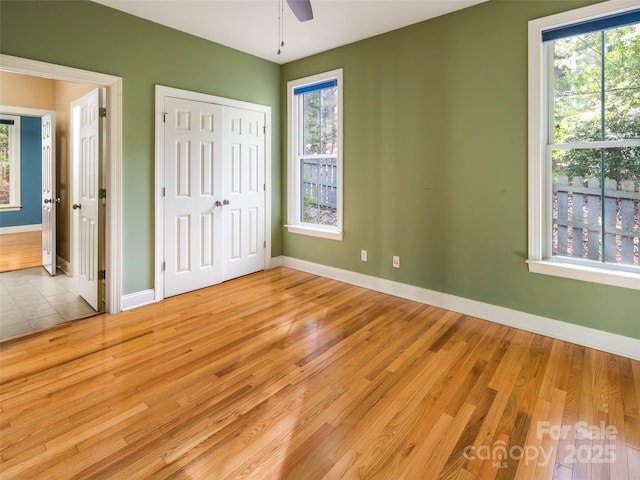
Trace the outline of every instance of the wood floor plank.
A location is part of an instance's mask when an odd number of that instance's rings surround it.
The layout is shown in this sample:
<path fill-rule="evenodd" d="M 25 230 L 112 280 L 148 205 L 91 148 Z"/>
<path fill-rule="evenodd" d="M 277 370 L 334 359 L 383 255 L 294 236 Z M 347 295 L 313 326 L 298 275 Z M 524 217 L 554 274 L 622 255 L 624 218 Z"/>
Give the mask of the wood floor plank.
<path fill-rule="evenodd" d="M 391 396 L 384 396 L 360 423 L 361 428 L 356 427 L 352 431 L 354 436 L 345 440 L 345 445 L 350 445 L 360 453 L 357 464 L 358 471 L 366 476 L 374 476 L 374 473 L 383 468 L 392 457 L 391 452 L 395 451 L 403 438 L 402 434 L 419 418 L 420 408 L 425 393 L 432 386 L 441 380 L 441 374 L 435 370 L 426 367 L 417 361 L 415 373 L 409 372 L 403 378 L 407 384 L 400 382 L 395 385 L 393 390 L 398 394 Z M 462 344 L 457 351 L 445 356 L 436 354 L 436 358 L 430 359 L 428 363 L 442 365 L 444 372 L 451 366 L 460 355 L 464 355 L 465 350 Z M 404 405 L 402 411 L 398 413 L 396 401 Z"/>
<path fill-rule="evenodd" d="M 544 435 L 540 441 L 540 445 L 533 461 L 536 465 L 536 469 L 535 478 L 551 478 L 554 474 L 556 464 L 556 460 L 558 453 L 562 454 L 562 452 L 558 452 L 558 446 L 559 436 L 550 434 Z M 553 389 L 550 403 L 548 416 L 546 420 L 550 426 L 561 425 L 566 395 L 565 391 L 557 389 Z"/>
<path fill-rule="evenodd" d="M 35 267 L 42 265 L 42 231 L 0 234 L 0 272 L 4 272 Z"/>
<path fill-rule="evenodd" d="M 351 478 L 393 480 L 460 479 L 636 479 L 640 457 L 640 362 L 285 268 L 280 268 L 252 275 L 116 315 L 100 315 L 0 344 L 0 475 L 3 479 L 261 479 L 326 480 Z M 502 445 L 510 454 L 524 448 L 554 450 L 553 462 L 542 466 L 516 458 L 493 457 Z M 570 462 L 564 451 L 580 448 L 583 455 L 605 447 L 618 451 L 617 463 Z M 589 440 L 577 436 L 577 423 L 614 426 L 619 434 L 614 438 Z M 550 435 L 548 428 L 568 429 L 563 438 Z M 548 426 L 545 434 L 539 434 L 540 424 Z"/>

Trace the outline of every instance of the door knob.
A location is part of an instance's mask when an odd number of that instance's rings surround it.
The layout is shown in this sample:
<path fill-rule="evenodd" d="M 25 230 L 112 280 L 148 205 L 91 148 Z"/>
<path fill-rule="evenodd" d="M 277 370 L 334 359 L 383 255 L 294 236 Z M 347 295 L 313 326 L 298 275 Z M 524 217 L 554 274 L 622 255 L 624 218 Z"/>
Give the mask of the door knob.
<path fill-rule="evenodd" d="M 61 198 L 59 197 L 58 196 L 55 200 L 55 201 L 58 205 L 61 201 Z"/>
<path fill-rule="evenodd" d="M 219 200 L 217 200 L 214 205 L 215 207 L 219 207 L 223 205 L 222 204 Z"/>
<path fill-rule="evenodd" d="M 44 198 L 44 203 L 47 204 L 52 203 L 52 199 L 47 199 L 49 198 L 45 199 Z"/>
<path fill-rule="evenodd" d="M 223 203 L 224 205 L 228 205 L 230 204 L 229 200 L 225 199 L 224 201 L 223 199 Z"/>
<path fill-rule="evenodd" d="M 73 204 L 72 207 L 74 210 L 79 209 L 81 209 L 81 205 L 79 204 Z"/>

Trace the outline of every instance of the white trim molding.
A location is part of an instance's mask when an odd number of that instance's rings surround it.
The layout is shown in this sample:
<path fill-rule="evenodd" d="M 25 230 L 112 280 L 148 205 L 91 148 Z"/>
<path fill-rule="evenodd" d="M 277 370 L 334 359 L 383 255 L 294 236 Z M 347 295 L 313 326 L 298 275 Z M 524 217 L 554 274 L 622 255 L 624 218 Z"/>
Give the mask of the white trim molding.
<path fill-rule="evenodd" d="M 106 89 L 106 103 L 108 114 L 106 129 L 105 167 L 106 175 L 105 181 L 108 192 L 105 225 L 105 265 L 108 272 L 105 293 L 105 309 L 107 313 L 116 313 L 120 311 L 121 293 L 121 238 L 122 156 L 122 89 L 123 81 L 121 77 L 78 69 L 29 59 L 0 54 L 0 70 L 27 75 L 96 86 Z"/>
<path fill-rule="evenodd" d="M 155 303 L 155 293 L 153 289 L 149 289 L 129 294 L 123 295 L 121 299 L 121 310 L 124 311 L 130 310 L 136 308 L 153 303 Z"/>
<path fill-rule="evenodd" d="M 15 106 L 5 105 L 0 105 L 0 110 L 2 113 L 22 116 L 41 117 L 50 111 L 49 110 L 37 109 L 32 108 Z"/>
<path fill-rule="evenodd" d="M 604 269 L 598 266 L 592 267 L 587 265 L 576 263 L 570 263 L 570 261 L 561 262 L 550 259 L 549 260 L 539 261 L 526 260 L 529 272 L 596 283 L 605 284 L 612 286 L 631 289 L 640 290 L 640 275 L 636 273 L 624 271 L 625 270 Z"/>
<path fill-rule="evenodd" d="M 328 239 L 342 241 L 343 237 L 343 231 L 332 231 L 327 229 L 306 227 L 302 225 L 285 225 L 289 233 L 301 234 L 311 236 Z"/>
<path fill-rule="evenodd" d="M 21 188 L 22 179 L 21 176 L 22 163 L 21 154 L 22 137 L 21 126 L 21 115 L 10 114 L 5 111 L 0 111 L 0 119 L 10 121 L 12 126 L 8 131 L 8 160 L 11 173 L 9 183 L 9 202 L 0 206 L 0 211 L 5 212 L 16 211 L 20 211 L 22 207 Z"/>
<path fill-rule="evenodd" d="M 515 328 L 634 359 L 640 361 L 640 339 L 633 338 L 510 309 L 406 284 L 289 257 L 282 256 L 282 266 L 366 288 L 383 293 L 449 310 Z"/>
<path fill-rule="evenodd" d="M 0 234 L 4 234 L 19 233 L 27 232 L 42 231 L 42 224 L 31 224 L 28 225 L 0 227 Z"/>

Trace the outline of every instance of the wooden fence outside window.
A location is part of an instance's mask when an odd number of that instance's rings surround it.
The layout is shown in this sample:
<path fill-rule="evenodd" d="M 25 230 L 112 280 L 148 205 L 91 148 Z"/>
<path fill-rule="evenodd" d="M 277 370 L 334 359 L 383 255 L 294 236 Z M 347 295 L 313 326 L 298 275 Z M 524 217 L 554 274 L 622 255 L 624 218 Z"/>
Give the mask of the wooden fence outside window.
<path fill-rule="evenodd" d="M 604 210 L 602 203 L 603 198 L 600 180 L 592 177 L 586 181 L 581 177 L 574 177 L 571 181 L 565 176 L 560 176 L 554 184 L 553 219 L 553 254 L 602 261 L 602 221 L 604 217 L 604 261 L 625 265 L 640 265 L 640 223 L 639 219 L 640 201 L 639 185 L 632 181 L 622 181 L 619 186 L 615 180 L 605 180 L 604 191 Z"/>

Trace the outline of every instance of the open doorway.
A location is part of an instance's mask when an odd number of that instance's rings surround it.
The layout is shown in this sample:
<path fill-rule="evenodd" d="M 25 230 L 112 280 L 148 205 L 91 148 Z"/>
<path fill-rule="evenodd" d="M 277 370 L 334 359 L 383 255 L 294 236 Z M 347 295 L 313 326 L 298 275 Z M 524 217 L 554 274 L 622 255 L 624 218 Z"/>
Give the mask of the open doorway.
<path fill-rule="evenodd" d="M 96 91 L 95 86 L 0 71 L 0 82 L 3 87 L 0 93 L 0 114 L 5 118 L 15 119 L 0 132 L 0 147 L 3 161 L 18 153 L 12 164 L 0 171 L 0 206 L 0 290 L 3 294 L 0 339 L 4 339 L 64 322 L 93 315 L 103 310 L 102 295 L 94 293 L 88 302 L 79 277 L 76 257 L 79 223 L 75 217 L 79 215 L 71 206 L 78 201 L 80 152 L 75 139 L 79 138 L 80 123 L 74 117 L 73 104 L 89 92 Z M 11 143 L 7 131 L 16 134 Z M 97 230 L 100 235 L 104 234 L 104 228 Z M 41 191 L 43 204 L 39 205 Z M 52 125 L 53 131 L 45 135 Z M 104 241 L 96 242 L 104 246 Z"/>
<path fill-rule="evenodd" d="M 18 113 L 25 116 L 37 116 L 47 111 L 55 111 L 59 126 L 56 137 L 58 149 L 57 191 L 50 201 L 59 202 L 57 246 L 55 256 L 60 268 L 55 270 L 56 276 L 43 275 L 44 268 L 24 269 L 30 265 L 19 260 L 5 268 L 0 268 L 14 270 L 9 274 L 12 278 L 7 280 L 16 295 L 49 296 L 58 296 L 55 302 L 49 302 L 49 306 L 42 304 L 37 308 L 33 301 L 29 308 L 36 313 L 51 313 L 51 306 L 63 321 L 83 317 L 96 312 L 85 304 L 73 306 L 67 303 L 73 297 L 78 297 L 73 266 L 73 202 L 78 200 L 72 197 L 71 131 L 70 127 L 71 103 L 88 91 L 99 89 L 107 98 L 107 111 L 111 110 L 111 118 L 104 121 L 105 127 L 103 132 L 105 152 L 102 172 L 103 182 L 99 185 L 101 198 L 109 190 L 110 198 L 103 200 L 103 217 L 99 233 L 102 247 L 101 264 L 111 274 L 101 282 L 102 288 L 98 298 L 97 310 L 113 313 L 120 311 L 120 252 L 119 243 L 120 221 L 119 214 L 120 196 L 121 122 L 121 78 L 4 55 L 0 55 L 0 74 L 5 75 L 19 76 L 23 86 L 28 85 L 27 78 L 46 84 L 44 94 L 53 89 L 54 105 L 43 105 L 35 111 L 23 111 Z M 27 237 L 0 243 L 4 259 L 15 246 L 25 247 L 35 243 L 42 254 L 43 246 L 28 229 L 37 230 L 37 223 L 35 228 L 27 226 L 25 232 L 6 230 L 0 227 L 0 235 L 9 237 L 17 233 Z M 15 305 L 7 300 L 10 296 L 7 288 L 0 283 L 0 307 L 3 319 L 9 317 L 6 313 Z M 0 97 L 0 103 L 3 107 L 16 105 L 17 101 Z M 30 321 L 37 329 L 46 328 L 51 323 Z M 42 88 L 38 94 L 32 92 L 26 97 L 32 102 L 43 92 Z M 5 334 L 0 324 L 0 339 L 14 336 Z M 18 256 L 36 256 L 28 250 Z M 2 93 L 7 93 L 5 77 L 3 81 Z M 27 110 L 35 105 L 20 108 Z"/>

